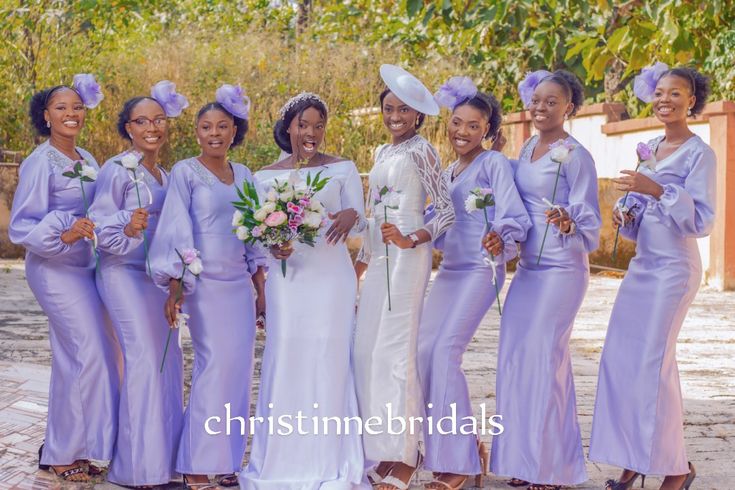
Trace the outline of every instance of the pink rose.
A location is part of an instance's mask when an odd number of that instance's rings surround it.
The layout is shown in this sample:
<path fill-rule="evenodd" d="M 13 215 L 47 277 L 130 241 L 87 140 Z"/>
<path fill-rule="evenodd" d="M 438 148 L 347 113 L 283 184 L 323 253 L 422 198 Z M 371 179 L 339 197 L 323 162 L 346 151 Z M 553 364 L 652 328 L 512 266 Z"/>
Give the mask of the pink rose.
<path fill-rule="evenodd" d="M 199 252 L 195 249 L 188 248 L 182 250 L 181 254 L 183 262 L 188 265 L 192 263 L 197 257 Z"/>
<path fill-rule="evenodd" d="M 276 227 L 282 224 L 287 221 L 287 216 L 285 212 L 279 211 L 275 211 L 267 216 L 264 222 L 267 226 L 272 227 Z"/>

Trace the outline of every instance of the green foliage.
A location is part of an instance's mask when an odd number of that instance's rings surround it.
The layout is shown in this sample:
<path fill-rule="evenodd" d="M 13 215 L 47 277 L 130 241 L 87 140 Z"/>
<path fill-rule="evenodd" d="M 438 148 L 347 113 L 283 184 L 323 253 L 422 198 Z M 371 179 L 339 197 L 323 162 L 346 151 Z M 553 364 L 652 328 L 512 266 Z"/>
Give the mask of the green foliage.
<path fill-rule="evenodd" d="M 324 96 L 330 108 L 326 150 L 352 158 L 363 171 L 371 166 L 373 148 L 388 138 L 377 115 L 356 115 L 353 110 L 375 106 L 382 85 L 377 72 L 381 63 L 402 63 L 434 89 L 451 75 L 468 74 L 484 90 L 494 92 L 507 112 L 522 108 L 515 87 L 527 70 L 567 68 L 585 81 L 588 101 L 623 101 L 632 115 L 646 114 L 646 107 L 632 96 L 630 80 L 640 69 L 657 59 L 672 64 L 690 64 L 712 75 L 714 97 L 735 99 L 735 0 L 684 1 L 627 0 L 622 2 L 566 0 L 320 0 L 309 10 L 302 0 L 241 0 L 230 2 L 206 0 L 3 0 L 0 4 L 0 94 L 0 146 L 28 153 L 36 143 L 26 113 L 31 94 L 42 87 L 71 82 L 74 73 L 94 72 L 106 96 L 99 108 L 89 111 L 81 143 L 102 162 L 126 147 L 115 131 L 117 112 L 127 98 L 148 93 L 154 82 L 170 78 L 189 99 L 192 106 L 170 126 L 170 143 L 164 155 L 166 165 L 199 152 L 193 132 L 193 115 L 202 104 L 211 100 L 221 83 L 241 83 L 253 101 L 253 116 L 246 142 L 231 156 L 255 169 L 274 161 L 280 155 L 271 135 L 278 109 L 289 97 L 305 89 Z M 443 140 L 444 124 L 433 117 L 421 132 L 434 141 Z"/>

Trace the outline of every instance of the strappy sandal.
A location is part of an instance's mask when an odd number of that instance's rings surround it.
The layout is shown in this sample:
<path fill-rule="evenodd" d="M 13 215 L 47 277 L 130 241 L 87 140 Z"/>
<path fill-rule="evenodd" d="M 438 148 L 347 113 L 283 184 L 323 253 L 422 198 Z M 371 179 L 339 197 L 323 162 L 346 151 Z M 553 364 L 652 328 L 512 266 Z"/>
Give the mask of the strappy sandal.
<path fill-rule="evenodd" d="M 438 479 L 436 479 L 424 485 L 424 488 L 432 490 L 438 488 L 437 485 L 441 487 L 440 488 L 448 490 L 459 490 L 463 488 L 469 477 L 461 475 L 451 475 L 454 476 L 463 476 L 463 478 L 458 485 L 454 486 L 451 485 L 445 481 Z M 448 473 L 444 473 L 443 475 L 448 475 Z"/>
<path fill-rule="evenodd" d="M 233 473 L 229 474 L 216 476 L 218 485 L 224 487 L 233 487 L 239 484 L 237 475 Z"/>
<path fill-rule="evenodd" d="M 376 486 L 382 482 L 383 478 L 375 469 L 371 468 L 367 470 L 367 477 L 371 486 L 375 487 Z"/>
<path fill-rule="evenodd" d="M 386 485 L 391 486 L 399 490 L 407 490 L 410 486 L 411 482 L 418 471 L 418 465 L 414 469 L 409 478 L 407 482 L 405 482 L 389 473 L 386 477 L 384 477 L 379 485 Z"/>
<path fill-rule="evenodd" d="M 561 486 L 557 485 L 539 484 L 532 484 L 527 487 L 527 490 L 561 490 Z"/>
<path fill-rule="evenodd" d="M 506 482 L 508 486 L 515 487 L 525 487 L 531 484 L 530 483 L 530 482 L 517 478 L 512 478 Z"/>
<path fill-rule="evenodd" d="M 57 477 L 65 481 L 77 483 L 86 483 L 90 482 L 90 477 L 82 466 L 75 466 L 66 470 L 57 473 L 56 467 L 50 466 L 52 473 Z M 72 479 L 77 475 L 83 475 L 84 479 Z"/>
<path fill-rule="evenodd" d="M 103 474 L 104 473 L 104 469 L 95 465 L 88 460 L 81 460 L 80 462 L 81 464 L 86 466 L 87 468 L 87 473 L 91 476 L 99 476 Z"/>

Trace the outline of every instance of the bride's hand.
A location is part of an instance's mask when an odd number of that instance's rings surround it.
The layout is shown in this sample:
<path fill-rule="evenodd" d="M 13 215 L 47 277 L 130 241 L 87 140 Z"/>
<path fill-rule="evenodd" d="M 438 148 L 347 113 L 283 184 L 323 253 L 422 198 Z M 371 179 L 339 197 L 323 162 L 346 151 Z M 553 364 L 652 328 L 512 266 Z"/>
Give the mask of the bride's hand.
<path fill-rule="evenodd" d="M 346 239 L 350 231 L 357 221 L 358 217 L 357 211 L 351 208 L 347 208 L 335 213 L 329 213 L 328 217 L 334 221 L 326 233 L 326 239 L 328 244 L 335 244 Z"/>
<path fill-rule="evenodd" d="M 274 258 L 281 260 L 285 260 L 289 258 L 293 252 L 293 248 L 291 242 L 278 246 L 274 246 L 270 247 L 270 251 Z"/>

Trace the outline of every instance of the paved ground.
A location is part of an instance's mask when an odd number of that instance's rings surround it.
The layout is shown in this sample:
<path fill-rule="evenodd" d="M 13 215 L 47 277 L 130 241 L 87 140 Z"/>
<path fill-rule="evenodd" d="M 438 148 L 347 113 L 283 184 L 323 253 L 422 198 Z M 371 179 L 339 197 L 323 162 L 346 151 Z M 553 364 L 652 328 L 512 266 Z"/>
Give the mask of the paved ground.
<path fill-rule="evenodd" d="M 735 293 L 721 293 L 703 287 L 698 294 L 679 339 L 678 357 L 683 389 L 686 425 L 685 432 L 690 459 L 697 465 L 699 476 L 693 485 L 695 489 L 735 489 L 735 470 L 733 463 L 735 457 Z M 0 488 L 61 488 L 61 484 L 46 472 L 36 470 L 36 451 L 43 437 L 50 360 L 45 319 L 24 280 L 22 263 L 4 261 L 0 266 Z M 571 343 L 572 347 L 580 419 L 585 447 L 589 439 L 598 363 L 608 317 L 620 279 L 598 275 L 593 277 L 587 297 L 578 317 Z M 485 402 L 489 408 L 494 407 L 495 354 L 498 338 L 498 312 L 493 308 L 486 316 L 463 361 L 475 405 Z M 602 488 L 607 477 L 616 476 L 617 470 L 588 462 L 591 481 L 577 488 L 585 489 Z M 502 479 L 491 477 L 485 481 L 485 488 L 507 488 Z M 657 488 L 659 481 L 650 478 L 647 488 Z M 117 488 L 110 484 L 98 483 L 97 488 Z M 257 351 L 258 357 L 262 351 L 262 338 Z M 421 474 L 425 482 L 429 475 Z M 67 483 L 63 488 L 75 488 Z"/>

